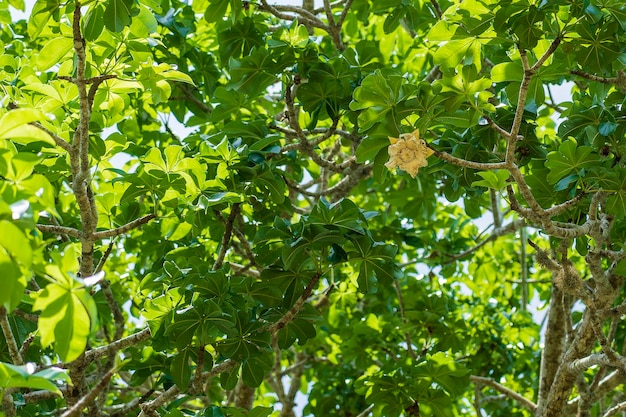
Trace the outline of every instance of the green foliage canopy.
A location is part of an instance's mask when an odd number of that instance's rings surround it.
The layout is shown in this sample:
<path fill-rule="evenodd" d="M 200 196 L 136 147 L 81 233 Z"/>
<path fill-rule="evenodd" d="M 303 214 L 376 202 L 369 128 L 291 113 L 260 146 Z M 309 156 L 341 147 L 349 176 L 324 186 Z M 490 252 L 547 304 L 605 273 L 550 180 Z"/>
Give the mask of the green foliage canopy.
<path fill-rule="evenodd" d="M 625 128 L 626 7 L 621 0 L 401 0 L 344 0 L 294 6 L 236 0 L 152 0 L 36 1 L 25 20 L 14 16 L 27 8 L 23 0 L 0 2 L 0 235 L 0 393 L 4 415 L 123 416 L 439 416 L 610 416 L 626 409 L 621 394 L 626 372 L 623 280 L 626 273 L 626 203 Z M 389 140 L 418 130 L 434 154 L 415 177 L 387 170 Z"/>

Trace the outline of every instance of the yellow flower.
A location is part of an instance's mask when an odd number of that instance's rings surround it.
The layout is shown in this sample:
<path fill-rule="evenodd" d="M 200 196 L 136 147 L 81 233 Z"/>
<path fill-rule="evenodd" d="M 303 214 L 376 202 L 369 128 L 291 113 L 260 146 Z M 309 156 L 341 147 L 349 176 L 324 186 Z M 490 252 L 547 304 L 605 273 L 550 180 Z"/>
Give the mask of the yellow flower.
<path fill-rule="evenodd" d="M 392 169 L 398 167 L 407 172 L 408 172 L 414 179 L 420 167 L 427 166 L 426 158 L 435 153 L 431 149 L 427 147 L 425 141 L 419 138 L 419 129 L 411 133 L 405 134 L 401 134 L 399 138 L 395 138 L 389 137 L 391 144 L 388 149 L 390 159 L 385 165 L 387 168 Z"/>

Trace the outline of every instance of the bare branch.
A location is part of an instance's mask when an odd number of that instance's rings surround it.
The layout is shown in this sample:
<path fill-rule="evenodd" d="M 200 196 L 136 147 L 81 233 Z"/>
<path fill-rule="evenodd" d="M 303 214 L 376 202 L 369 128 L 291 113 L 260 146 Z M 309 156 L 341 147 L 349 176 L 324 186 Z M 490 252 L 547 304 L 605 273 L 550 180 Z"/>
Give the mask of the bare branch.
<path fill-rule="evenodd" d="M 4 335 L 12 362 L 16 365 L 22 365 L 24 362 L 13 333 L 8 320 L 7 310 L 4 306 L 0 306 L 0 326 Z"/>
<path fill-rule="evenodd" d="M 81 231 L 73 228 L 57 225 L 50 225 L 36 224 L 36 228 L 45 233 L 50 233 L 62 235 L 66 235 L 72 237 L 76 239 L 80 239 L 81 235 Z"/>
<path fill-rule="evenodd" d="M 508 224 L 503 227 L 497 228 L 485 239 L 474 246 L 458 254 L 452 255 L 447 255 L 450 260 L 459 260 L 471 254 L 482 247 L 489 242 L 493 241 L 502 236 L 513 232 L 522 228 L 527 225 L 524 220 L 517 220 Z"/>
<path fill-rule="evenodd" d="M 264 10 L 269 12 L 279 19 L 291 21 L 298 19 L 297 20 L 305 25 L 316 27 L 328 32 L 328 27 L 320 20 L 316 16 L 311 14 L 310 12 L 303 8 L 295 6 L 273 6 L 268 4 L 267 0 L 261 0 L 260 10 Z M 296 16 L 284 13 L 283 11 L 296 13 L 300 16 Z"/>
<path fill-rule="evenodd" d="M 27 355 L 28 351 L 29 348 L 31 344 L 35 339 L 37 332 L 35 331 L 31 332 L 23 342 L 21 347 L 20 348 L 19 353 L 22 358 L 23 358 Z"/>
<path fill-rule="evenodd" d="M 337 22 L 336 27 L 341 28 L 342 27 L 348 12 L 353 2 L 353 0 L 347 0 L 338 19 L 337 18 Z"/>
<path fill-rule="evenodd" d="M 151 335 L 149 327 L 144 329 L 127 337 L 118 340 L 107 345 L 91 349 L 85 352 L 85 357 L 88 362 L 106 356 L 112 355 L 116 352 L 131 346 L 136 345 L 150 338 Z"/>
<path fill-rule="evenodd" d="M 116 371 L 112 369 L 109 370 L 95 386 L 69 409 L 60 416 L 63 417 L 76 417 L 81 415 L 83 409 L 90 405 L 96 398 L 100 392 L 106 388 L 110 379 Z"/>
<path fill-rule="evenodd" d="M 307 284 L 303 292 L 292 307 L 276 322 L 269 326 L 268 331 L 273 334 L 284 328 L 288 323 L 292 321 L 304 305 L 306 301 L 311 295 L 313 291 L 320 279 L 322 274 L 317 271 L 311 278 Z"/>
<path fill-rule="evenodd" d="M 31 125 L 36 127 L 48 134 L 54 140 L 55 144 L 63 149 L 68 152 L 70 152 L 71 148 L 71 147 L 70 143 L 66 141 L 62 138 L 56 134 L 39 123 L 37 122 L 32 122 Z"/>
<path fill-rule="evenodd" d="M 367 417 L 372 411 L 374 407 L 374 404 L 372 404 L 369 406 L 363 411 L 356 416 L 357 417 Z"/>
<path fill-rule="evenodd" d="M 115 237 L 128 232 L 133 229 L 137 228 L 155 218 L 156 218 L 156 214 L 149 214 L 142 217 L 132 221 L 124 225 L 117 228 L 104 231 L 96 232 L 93 234 L 93 238 L 97 240 L 102 239 L 108 238 Z"/>
<path fill-rule="evenodd" d="M 549 47 L 533 66 L 530 69 L 531 72 L 535 73 L 556 50 L 560 44 L 562 40 L 561 36 L 556 37 L 551 43 Z"/>
<path fill-rule="evenodd" d="M 138 417 L 146 417 L 155 415 L 155 410 L 163 405 L 171 402 L 181 392 L 179 386 L 174 385 L 153 400 L 147 403 L 140 405 L 141 411 Z M 238 364 L 234 361 L 229 359 L 217 365 L 216 365 L 209 371 L 203 373 L 202 378 L 205 380 L 221 373 L 229 371 Z"/>
<path fill-rule="evenodd" d="M 611 417 L 621 412 L 626 410 L 626 401 L 618 404 L 608 409 L 603 415 L 603 417 Z"/>
<path fill-rule="evenodd" d="M 228 219 L 225 224 L 225 229 L 220 246 L 220 251 L 216 260 L 212 268 L 214 271 L 218 269 L 222 266 L 227 251 L 230 245 L 230 242 L 233 230 L 234 222 L 240 211 L 240 203 L 234 203 L 231 209 L 231 212 Z"/>
<path fill-rule="evenodd" d="M 486 120 L 490 127 L 491 127 L 499 134 L 503 137 L 507 139 L 511 137 L 510 133 L 508 132 L 492 120 L 489 116 L 483 115 L 482 117 Z"/>
<path fill-rule="evenodd" d="M 471 381 L 476 384 L 488 386 L 516 401 L 522 406 L 534 413 L 537 407 L 536 404 L 514 391 L 502 385 L 491 378 L 488 378 L 472 375 L 470 377 Z"/>
<path fill-rule="evenodd" d="M 435 149 L 428 145 L 429 148 L 433 150 L 436 157 L 445 161 L 464 168 L 469 168 L 479 170 L 488 170 L 507 169 L 507 162 L 487 163 L 475 162 L 456 157 L 451 155 L 446 152 L 440 151 Z"/>

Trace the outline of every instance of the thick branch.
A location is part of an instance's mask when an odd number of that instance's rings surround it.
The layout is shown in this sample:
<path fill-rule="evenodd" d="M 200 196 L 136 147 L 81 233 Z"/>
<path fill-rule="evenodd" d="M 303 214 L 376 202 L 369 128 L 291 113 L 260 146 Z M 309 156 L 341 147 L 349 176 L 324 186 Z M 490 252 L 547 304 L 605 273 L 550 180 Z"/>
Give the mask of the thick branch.
<path fill-rule="evenodd" d="M 549 306 L 548 315 L 544 340 L 544 348 L 541 355 L 541 360 L 539 378 L 539 390 L 537 402 L 539 410 L 543 409 L 543 404 L 547 399 L 562 356 L 564 352 L 565 328 L 565 321 L 563 303 L 563 294 L 559 289 L 553 288 Z"/>
<path fill-rule="evenodd" d="M 319 19 L 303 8 L 295 6 L 273 6 L 268 3 L 267 0 L 261 0 L 260 10 L 266 10 L 279 19 L 291 21 L 298 19 L 297 20 L 307 26 L 311 26 L 316 27 L 328 32 L 328 27 Z M 296 16 L 284 13 L 283 11 L 298 13 L 299 16 Z"/>

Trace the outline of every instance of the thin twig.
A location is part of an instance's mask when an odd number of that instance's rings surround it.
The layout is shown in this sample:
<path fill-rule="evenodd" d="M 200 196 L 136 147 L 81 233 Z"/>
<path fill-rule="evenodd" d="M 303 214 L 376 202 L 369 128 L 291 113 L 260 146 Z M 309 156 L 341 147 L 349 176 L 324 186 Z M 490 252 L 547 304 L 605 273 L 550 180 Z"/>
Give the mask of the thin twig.
<path fill-rule="evenodd" d="M 407 323 L 403 298 L 401 289 L 399 284 L 397 280 L 394 280 L 394 285 L 398 299 L 399 306 L 402 320 L 403 324 Z M 411 357 L 415 359 L 417 358 L 417 354 L 414 352 L 410 335 L 407 330 L 405 333 L 405 338 L 407 345 L 407 351 Z"/>
<path fill-rule="evenodd" d="M 223 264 L 226 253 L 229 247 L 234 225 L 235 220 L 239 213 L 240 209 L 240 203 L 234 203 L 231 209 L 231 212 L 228 219 L 225 224 L 225 228 L 224 232 L 220 246 L 220 251 L 214 264 L 213 265 L 212 270 L 218 270 Z"/>
<path fill-rule="evenodd" d="M 306 301 L 311 295 L 313 291 L 320 279 L 322 274 L 317 271 L 311 278 L 307 284 L 303 292 L 292 307 L 276 322 L 271 325 L 268 329 L 271 334 L 275 333 L 284 328 L 287 324 L 291 322 L 300 311 L 304 305 Z"/>

